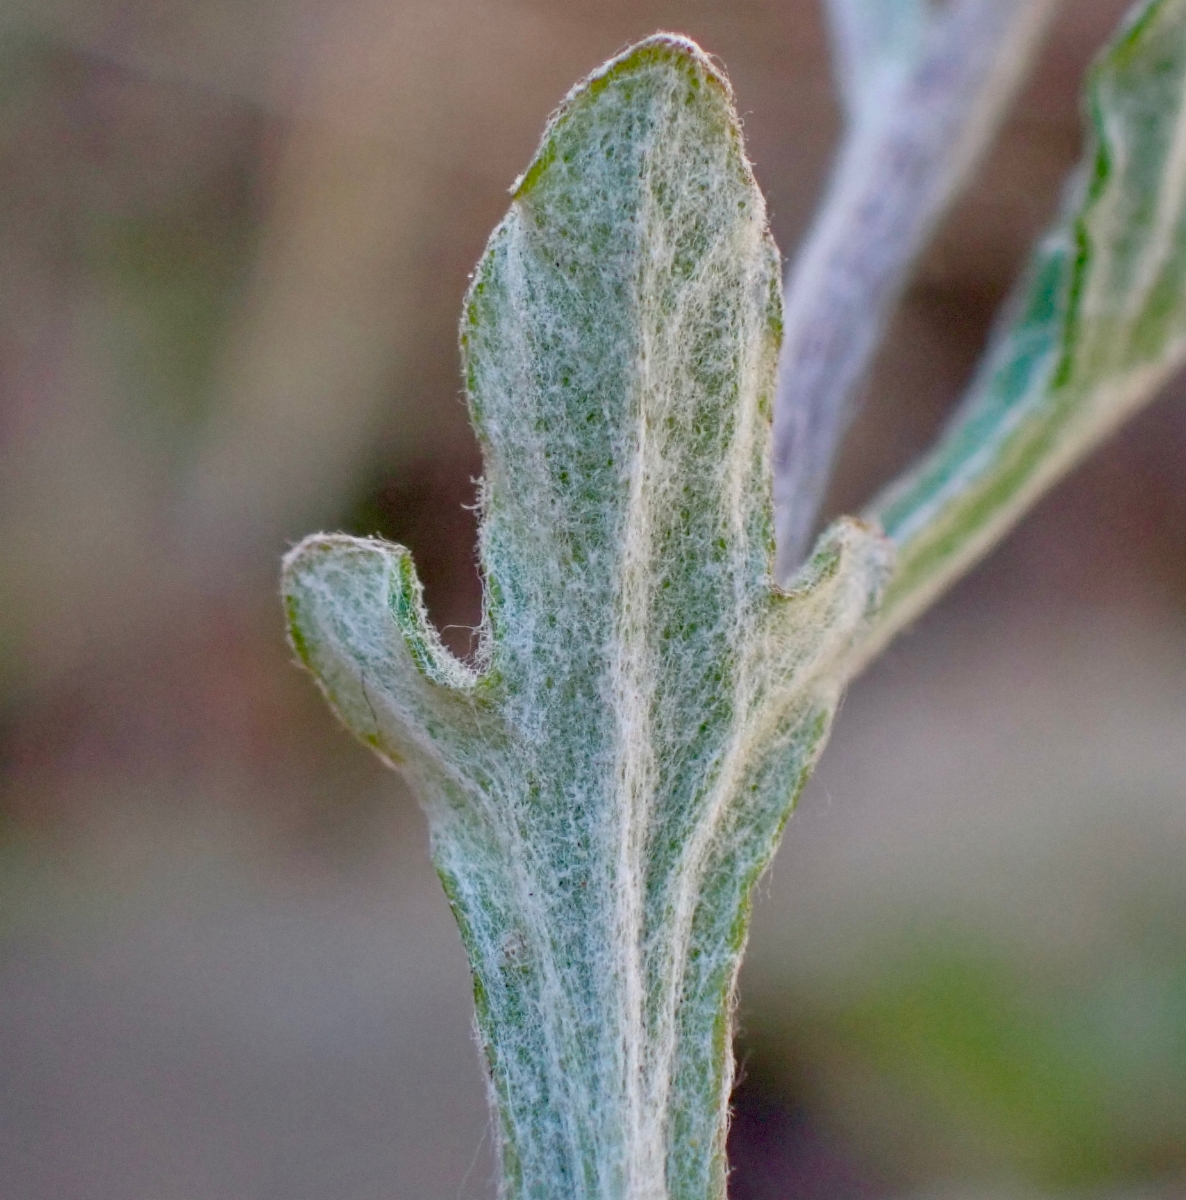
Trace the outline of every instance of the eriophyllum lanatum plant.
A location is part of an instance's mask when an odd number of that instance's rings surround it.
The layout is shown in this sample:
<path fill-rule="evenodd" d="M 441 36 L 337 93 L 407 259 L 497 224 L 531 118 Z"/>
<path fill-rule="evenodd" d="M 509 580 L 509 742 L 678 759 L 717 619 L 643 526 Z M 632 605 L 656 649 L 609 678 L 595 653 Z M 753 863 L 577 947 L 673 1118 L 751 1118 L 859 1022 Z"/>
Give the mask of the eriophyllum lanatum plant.
<path fill-rule="evenodd" d="M 989 138 L 1054 7 L 1046 0 L 832 0 L 828 9 L 848 127 L 821 212 L 784 283 L 726 78 L 692 41 L 661 33 L 620 54 L 574 88 L 555 112 L 472 279 L 460 326 L 465 385 L 484 460 L 479 551 L 485 598 L 479 648 L 470 662 L 450 655 L 429 623 L 409 552 L 378 540 L 315 534 L 287 555 L 282 582 L 292 644 L 345 724 L 411 781 L 428 814 L 433 854 L 472 965 L 478 1034 L 495 1112 L 503 1194 L 510 1200 L 718 1200 L 725 1195 L 732 1006 L 755 882 L 770 862 L 795 800 L 823 749 L 842 689 L 866 661 L 994 543 L 1043 491 L 1158 389 L 1186 355 L 1186 0 L 1149 0 L 1136 6 L 1092 69 L 1086 88 L 1086 156 L 1067 186 L 1060 218 L 1035 250 L 964 398 L 931 452 L 857 516 L 839 519 L 804 553 L 850 405 L 917 256 Z"/>

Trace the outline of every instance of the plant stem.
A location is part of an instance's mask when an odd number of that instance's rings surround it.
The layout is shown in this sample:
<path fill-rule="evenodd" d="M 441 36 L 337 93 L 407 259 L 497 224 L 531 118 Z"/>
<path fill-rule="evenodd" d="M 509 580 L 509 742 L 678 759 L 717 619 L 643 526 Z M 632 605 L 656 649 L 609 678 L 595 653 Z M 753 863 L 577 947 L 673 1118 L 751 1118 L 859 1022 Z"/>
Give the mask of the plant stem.
<path fill-rule="evenodd" d="M 777 556 L 776 579 L 786 580 L 805 557 L 838 446 L 852 416 L 854 395 L 868 370 L 915 261 L 987 145 L 1055 8 L 1054 0 L 957 0 L 923 17 L 917 44 L 903 46 L 897 60 L 851 44 L 841 19 L 855 0 L 832 0 L 832 14 L 837 27 L 837 56 L 850 122 L 820 214 L 785 281 L 784 337 L 775 404 L 774 458 Z"/>

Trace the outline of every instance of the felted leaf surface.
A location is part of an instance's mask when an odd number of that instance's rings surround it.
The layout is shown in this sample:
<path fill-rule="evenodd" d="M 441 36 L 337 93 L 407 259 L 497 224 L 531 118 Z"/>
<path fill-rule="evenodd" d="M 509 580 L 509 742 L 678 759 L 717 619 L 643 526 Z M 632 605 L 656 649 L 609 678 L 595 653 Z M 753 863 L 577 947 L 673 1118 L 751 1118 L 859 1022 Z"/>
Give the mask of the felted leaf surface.
<path fill-rule="evenodd" d="M 749 895 L 825 737 L 839 689 L 837 666 L 870 616 L 889 566 L 886 541 L 856 521 L 837 525 L 787 593 L 773 589 L 769 413 L 780 332 L 779 266 L 725 79 L 691 42 L 660 34 L 607 64 L 563 101 L 477 268 L 460 329 L 471 412 L 485 459 L 479 548 L 487 593 L 483 649 L 472 668 L 451 659 L 427 624 L 410 560 L 401 548 L 337 536 L 307 539 L 287 559 L 284 584 L 294 642 L 344 721 L 411 776 L 429 813 L 435 855 L 473 964 L 479 1026 L 501 1123 L 505 1185 L 514 1197 L 710 1197 L 724 1194 L 726 1101 L 731 1081 L 730 1000 L 748 919 Z"/>

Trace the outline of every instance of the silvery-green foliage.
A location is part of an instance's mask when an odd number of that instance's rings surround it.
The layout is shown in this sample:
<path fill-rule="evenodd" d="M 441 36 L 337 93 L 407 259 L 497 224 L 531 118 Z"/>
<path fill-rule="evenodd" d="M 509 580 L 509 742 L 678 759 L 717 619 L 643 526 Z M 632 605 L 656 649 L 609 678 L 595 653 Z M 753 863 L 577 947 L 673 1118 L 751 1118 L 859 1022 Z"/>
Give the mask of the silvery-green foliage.
<path fill-rule="evenodd" d="M 452 659 L 427 623 L 413 567 L 404 549 L 345 537 L 308 538 L 287 558 L 284 587 L 294 644 L 345 723 L 411 777 L 429 813 L 434 854 L 473 965 L 478 1025 L 500 1123 L 504 1185 L 513 1197 L 704 1198 L 724 1193 L 727 1098 L 732 1080 L 730 1009 L 754 881 L 768 863 L 794 799 L 822 746 L 841 686 L 837 669 L 874 609 L 888 566 L 887 542 L 858 521 L 837 524 L 788 591 L 774 589 L 769 431 L 780 318 L 778 261 L 725 81 L 693 43 L 660 35 L 608 64 L 565 99 L 478 266 L 461 322 L 467 390 L 485 461 L 480 548 L 487 598 L 481 651 L 473 668 Z"/>
<path fill-rule="evenodd" d="M 1038 246 L 966 398 L 931 454 L 874 502 L 868 513 L 900 546 L 897 570 L 865 656 L 872 653 L 992 546 L 1038 496 L 1158 390 L 1186 357 L 1186 0 L 1155 0 L 1136 6 L 1090 74 L 1086 94 L 1088 142 L 1083 163 L 1069 185 L 1063 218 Z"/>
<path fill-rule="evenodd" d="M 408 551 L 376 540 L 317 534 L 286 558 L 283 587 L 293 645 L 345 723 L 413 782 L 428 812 L 434 856 L 473 966 L 478 1027 L 497 1115 L 505 1194 L 518 1200 L 720 1200 L 724 1193 L 732 995 L 748 922 L 749 896 L 826 737 L 843 683 L 896 629 L 992 542 L 1036 495 L 1139 403 L 1186 354 L 1186 0 L 1143 3 L 1094 71 L 1088 101 L 1095 138 L 1060 225 L 1042 245 L 967 401 L 931 456 L 872 506 L 866 521 L 839 520 L 786 589 L 774 587 L 770 425 L 780 333 L 779 267 L 725 80 L 692 42 L 661 34 L 624 53 L 577 87 L 559 108 L 476 272 L 461 323 L 467 394 L 485 460 L 479 546 L 486 598 L 479 653 L 467 664 L 450 655 L 429 623 Z"/>

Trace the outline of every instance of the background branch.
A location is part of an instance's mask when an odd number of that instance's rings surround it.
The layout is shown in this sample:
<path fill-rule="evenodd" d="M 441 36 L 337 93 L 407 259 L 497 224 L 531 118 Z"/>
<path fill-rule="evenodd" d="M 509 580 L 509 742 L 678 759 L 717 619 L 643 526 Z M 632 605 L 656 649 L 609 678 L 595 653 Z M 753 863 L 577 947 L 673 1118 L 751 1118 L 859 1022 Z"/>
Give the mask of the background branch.
<path fill-rule="evenodd" d="M 913 0 L 830 0 L 829 9 L 839 86 L 848 114 L 848 127 L 821 212 L 785 280 L 785 326 L 775 411 L 774 456 L 778 580 L 786 580 L 806 554 L 837 448 L 854 410 L 854 395 L 870 367 L 888 320 L 907 283 L 912 266 L 990 140 L 1055 9 L 1057 0 L 954 0 L 940 8 Z"/>
<path fill-rule="evenodd" d="M 1186 264 L 1182 252 L 1186 223 L 1186 0 L 1156 0 L 1134 9 L 1089 76 L 1086 99 L 1088 144 L 1080 168 L 1071 178 L 1061 219 L 1037 248 L 996 330 L 983 364 L 941 438 L 929 454 L 874 500 L 865 514 L 897 544 L 894 577 L 861 658 L 865 662 L 995 544 L 1042 494 L 1157 392 L 1186 361 Z"/>

